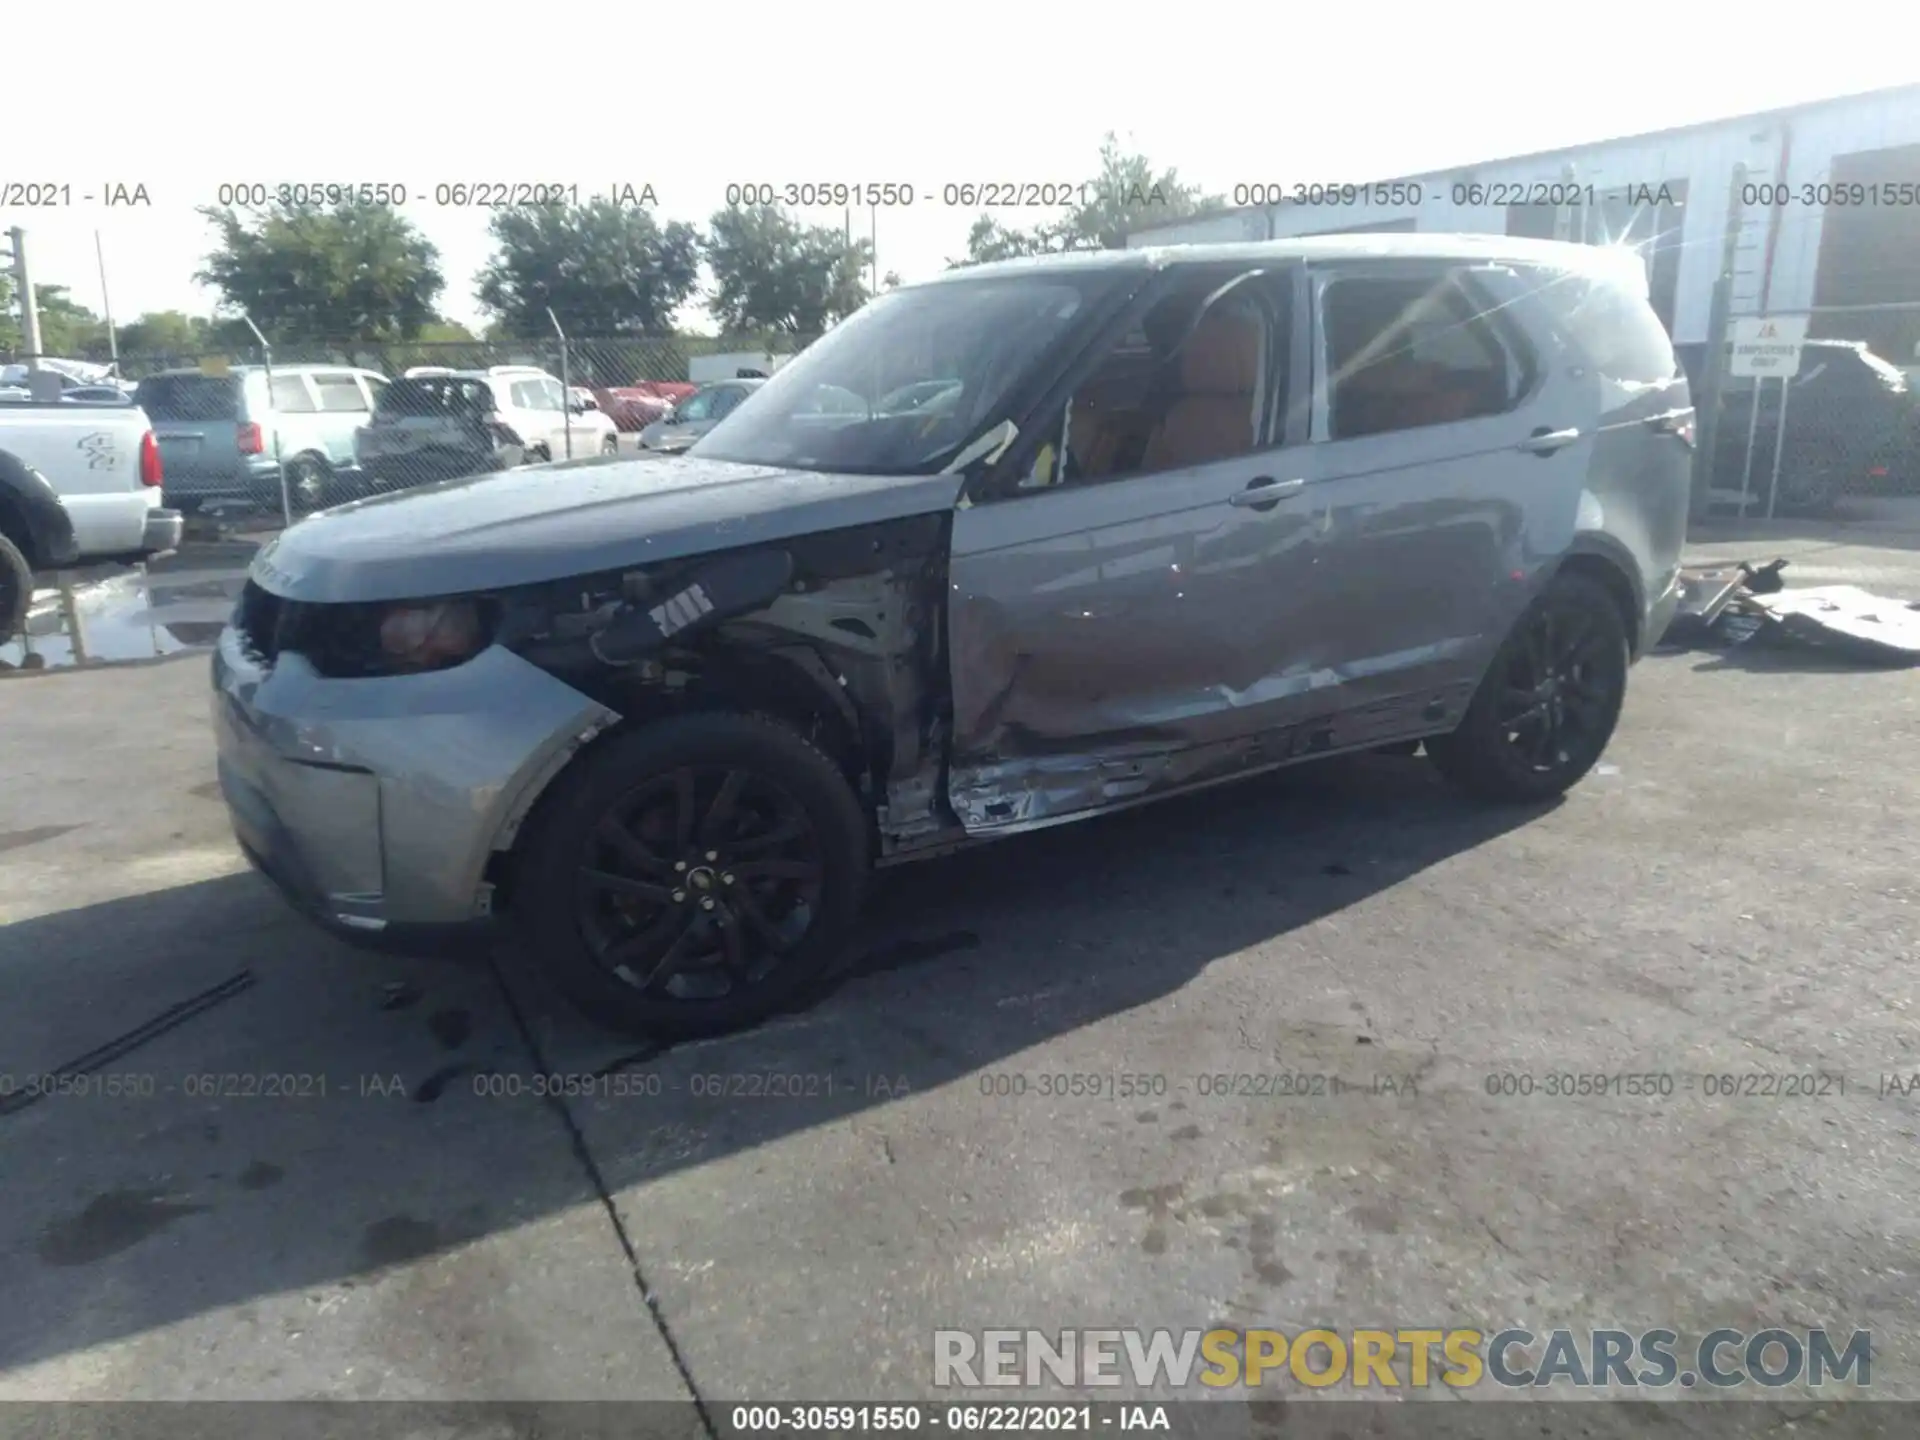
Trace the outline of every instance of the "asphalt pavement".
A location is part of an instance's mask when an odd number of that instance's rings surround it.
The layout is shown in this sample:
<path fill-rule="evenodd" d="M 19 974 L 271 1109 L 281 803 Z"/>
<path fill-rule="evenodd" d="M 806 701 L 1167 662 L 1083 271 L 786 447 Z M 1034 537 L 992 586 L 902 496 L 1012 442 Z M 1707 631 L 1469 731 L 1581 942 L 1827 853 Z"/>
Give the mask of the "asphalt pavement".
<path fill-rule="evenodd" d="M 741 1036 L 654 1053 L 574 1018 L 541 984 L 537 955 L 422 963 L 360 955 L 307 928 L 239 860 L 213 783 L 204 644 L 236 589 L 247 546 L 232 539 L 175 556 L 93 627 L 168 635 L 174 648 L 79 665 L 62 621 L 36 640 L 46 673 L 0 676 L 8 764 L 0 826 L 0 1073 L 24 1078 L 122 1044 L 80 1092 L 0 1108 L 0 1398 L 931 1398 L 934 1329 L 1015 1326 L 1669 1326 L 1684 1333 L 1819 1324 L 1875 1331 L 1875 1390 L 1920 1398 L 1916 1104 L 1882 1082 L 1918 1069 L 1914 675 L 1752 647 L 1646 658 L 1605 764 L 1562 803 L 1528 812 L 1478 810 L 1441 787 L 1420 758 L 1346 759 L 995 846 L 885 877 L 847 980 L 820 1007 Z M 1789 585 L 1848 582 L 1920 599 L 1920 540 L 1777 526 L 1696 544 L 1698 558 L 1789 556 Z M 1665 1099 L 1503 1094 L 1506 1078 L 1560 1073 L 1673 1075 Z M 1845 1094 L 1710 1097 L 1686 1077 L 1821 1072 L 1847 1076 Z M 1329 1076 L 1339 1095 L 1221 1094 L 1217 1077 Z M 546 1073 L 575 1077 L 560 1100 L 533 1093 Z"/>

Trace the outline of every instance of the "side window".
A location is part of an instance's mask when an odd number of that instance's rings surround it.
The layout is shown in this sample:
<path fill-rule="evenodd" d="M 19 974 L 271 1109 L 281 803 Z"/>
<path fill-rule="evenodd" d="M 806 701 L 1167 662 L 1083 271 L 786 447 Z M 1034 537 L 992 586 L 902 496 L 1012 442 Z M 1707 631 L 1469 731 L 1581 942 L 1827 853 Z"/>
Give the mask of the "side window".
<path fill-rule="evenodd" d="M 1286 306 L 1252 278 L 1220 295 L 1223 278 L 1217 273 L 1183 282 L 1153 305 L 1081 382 L 1018 488 L 1028 490 L 1176 471 L 1244 455 L 1263 447 L 1285 389 Z"/>
<path fill-rule="evenodd" d="M 387 378 L 370 375 L 364 375 L 360 377 L 365 387 L 371 408 L 378 408 L 390 382 Z"/>
<path fill-rule="evenodd" d="M 710 390 L 696 393 L 681 403 L 674 412 L 677 419 L 684 421 L 697 421 L 711 419 L 717 393 Z"/>
<path fill-rule="evenodd" d="M 711 417 L 716 420 L 722 418 L 733 410 L 744 398 L 746 392 L 733 386 L 716 392 Z"/>
<path fill-rule="evenodd" d="M 367 402 L 356 378 L 350 374 L 322 374 L 312 378 L 321 411 L 329 413 L 364 412 L 367 408 Z"/>
<path fill-rule="evenodd" d="M 297 374 L 274 374 L 269 382 L 272 407 L 275 412 L 283 414 L 312 413 L 317 409 L 312 393 L 308 390 L 305 378 Z"/>
<path fill-rule="evenodd" d="M 510 384 L 510 393 L 513 405 L 518 409 L 537 410 L 545 408 L 538 381 L 517 381 Z"/>
<path fill-rule="evenodd" d="M 1592 276 L 1574 272 L 1543 271 L 1532 274 L 1539 287 L 1536 293 L 1577 349 L 1602 377 L 1620 384 L 1638 387 L 1664 385 L 1680 369 L 1666 330 L 1652 306 L 1633 293 Z"/>
<path fill-rule="evenodd" d="M 566 407 L 566 392 L 557 380 L 544 379 L 537 382 L 541 399 L 541 408 L 557 412 L 564 411 Z"/>
<path fill-rule="evenodd" d="M 1524 358 L 1511 352 L 1472 298 L 1450 277 L 1343 277 L 1331 281 L 1322 288 L 1320 304 L 1327 382 L 1327 436 L 1336 441 L 1500 414 L 1516 405 L 1531 379 Z"/>

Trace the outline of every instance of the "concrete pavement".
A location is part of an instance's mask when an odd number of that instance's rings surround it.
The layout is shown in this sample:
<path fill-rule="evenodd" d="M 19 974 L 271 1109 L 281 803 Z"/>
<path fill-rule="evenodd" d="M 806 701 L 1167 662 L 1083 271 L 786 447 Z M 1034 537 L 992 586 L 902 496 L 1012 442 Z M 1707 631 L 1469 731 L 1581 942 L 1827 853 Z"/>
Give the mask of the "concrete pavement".
<path fill-rule="evenodd" d="M 1643 662 L 1608 762 L 1563 803 L 1529 815 L 1475 810 L 1441 788 L 1417 758 L 1341 761 L 982 850 L 887 877 L 848 980 L 821 1007 L 744 1036 L 648 1055 L 555 1004 L 526 956 L 427 966 L 359 956 L 310 931 L 238 862 L 212 789 L 203 658 L 0 681 L 11 767 L 0 822 L 0 1072 L 45 1071 L 210 991 L 209 1007 L 103 1067 L 119 1092 L 59 1095 L 0 1117 L 0 1397 L 925 1398 L 934 1328 L 1000 1325 L 1669 1325 L 1682 1331 L 1820 1324 L 1876 1331 L 1875 1390 L 1920 1396 L 1909 1196 L 1920 1182 L 1913 1099 L 1876 1093 L 1880 1076 L 1916 1069 L 1914 678 L 1791 653 L 1659 654 Z M 1845 1095 L 1552 1099 L 1496 1093 L 1503 1077 L 1564 1073 L 1761 1074 L 1817 1070 L 1848 1076 Z M 1920 553 L 1852 537 L 1702 543 L 1700 554 L 1791 555 L 1790 585 L 1849 580 L 1920 598 Z M 1270 1076 L 1339 1078 L 1346 1093 L 1279 1097 Z M 530 1093 L 545 1071 L 583 1077 L 562 1105 Z"/>

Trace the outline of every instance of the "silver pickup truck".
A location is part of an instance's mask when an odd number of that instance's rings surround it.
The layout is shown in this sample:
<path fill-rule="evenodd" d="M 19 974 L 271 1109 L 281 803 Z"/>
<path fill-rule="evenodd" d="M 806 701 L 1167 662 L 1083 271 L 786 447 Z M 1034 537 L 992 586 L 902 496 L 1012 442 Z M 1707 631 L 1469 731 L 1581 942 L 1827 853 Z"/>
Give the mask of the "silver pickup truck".
<path fill-rule="evenodd" d="M 183 517 L 162 505 L 162 469 L 159 448 L 145 413 L 130 405 L 2 400 L 0 406 L 0 629 L 8 633 L 30 598 L 33 572 L 98 562 L 135 562 L 178 547 Z"/>

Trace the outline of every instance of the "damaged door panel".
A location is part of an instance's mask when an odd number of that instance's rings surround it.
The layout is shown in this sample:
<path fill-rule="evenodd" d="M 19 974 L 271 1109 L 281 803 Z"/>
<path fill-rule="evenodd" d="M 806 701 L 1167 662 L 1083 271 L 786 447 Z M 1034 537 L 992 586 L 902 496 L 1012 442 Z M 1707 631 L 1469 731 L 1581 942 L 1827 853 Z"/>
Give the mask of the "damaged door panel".
<path fill-rule="evenodd" d="M 1059 421 L 1036 427 L 1036 434 L 1063 435 L 1058 473 L 1035 476 L 956 512 L 949 603 L 954 726 L 949 796 L 969 834 L 1006 833 L 1194 781 L 1194 770 L 1230 772 L 1248 763 L 1251 738 L 1286 724 L 1312 679 L 1288 673 L 1286 627 L 1275 620 L 1312 562 L 1313 523 L 1295 482 L 1299 458 L 1284 442 L 1298 266 L 1281 266 L 1236 285 L 1218 272 L 1188 280 L 1194 291 L 1145 296 L 1141 335 L 1089 366 Z M 1028 463 L 1018 447 L 1007 457 L 1014 472 Z"/>

